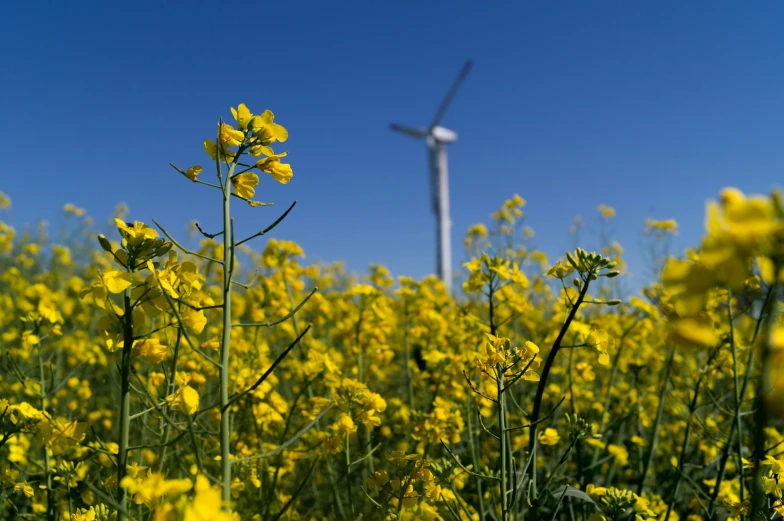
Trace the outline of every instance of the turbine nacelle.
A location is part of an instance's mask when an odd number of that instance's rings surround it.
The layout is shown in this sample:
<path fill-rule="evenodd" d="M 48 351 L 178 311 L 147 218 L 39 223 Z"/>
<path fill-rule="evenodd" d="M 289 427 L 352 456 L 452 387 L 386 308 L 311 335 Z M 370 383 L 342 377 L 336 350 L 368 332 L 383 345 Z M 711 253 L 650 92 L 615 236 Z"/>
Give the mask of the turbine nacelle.
<path fill-rule="evenodd" d="M 444 143 L 451 143 L 457 140 L 457 133 L 453 131 L 440 126 L 436 126 L 431 130 L 430 134 L 437 142 Z"/>
<path fill-rule="evenodd" d="M 440 126 L 436 126 L 429 130 L 424 128 L 413 127 L 395 124 L 394 123 L 390 125 L 390 129 L 416 139 L 420 139 L 427 138 L 439 143 L 451 143 L 457 140 L 457 136 L 456 132 Z"/>

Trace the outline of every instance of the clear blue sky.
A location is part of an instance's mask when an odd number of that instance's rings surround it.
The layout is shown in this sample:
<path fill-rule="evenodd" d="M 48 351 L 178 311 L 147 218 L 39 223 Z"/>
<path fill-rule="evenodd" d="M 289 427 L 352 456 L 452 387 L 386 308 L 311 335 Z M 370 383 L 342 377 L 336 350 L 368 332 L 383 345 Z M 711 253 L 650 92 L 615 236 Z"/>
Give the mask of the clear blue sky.
<path fill-rule="evenodd" d="M 257 113 L 269 107 L 291 132 L 287 147 L 296 177 L 285 187 L 263 178 L 259 199 L 277 202 L 278 209 L 238 208 L 238 235 L 255 231 L 272 220 L 295 198 L 300 203 L 276 236 L 298 241 L 312 259 L 345 260 L 351 270 L 364 270 L 369 263 L 385 263 L 394 273 L 419 277 L 433 271 L 434 222 L 429 208 L 424 145 L 388 131 L 390 121 L 426 126 L 465 58 L 474 58 L 474 68 L 442 124 L 460 133 L 449 153 L 456 264 L 463 260 L 461 241 L 467 226 L 487 219 L 503 200 L 516 192 L 528 200 L 529 224 L 537 230 L 536 244 L 554 257 L 570 246 L 567 230 L 575 214 L 593 222 L 599 202 L 616 207 L 615 236 L 626 247 L 632 271 L 643 272 L 637 239 L 646 216 L 677 219 L 682 226 L 678 247 L 694 244 L 703 231 L 704 201 L 729 184 L 748 192 L 765 192 L 781 181 L 784 162 L 784 3 L 776 2 L 622 2 L 236 2 L 7 2 L 0 18 L 0 55 L 3 69 L 0 102 L 0 189 L 13 198 L 12 220 L 17 225 L 40 218 L 55 220 L 65 202 L 84 207 L 102 223 L 119 201 L 129 204 L 132 219 L 149 221 L 153 216 L 180 234 L 193 218 L 209 227 L 219 221 L 216 193 L 188 182 L 169 168 L 169 160 L 184 167 L 208 162 L 200 143 L 213 135 L 217 117 L 230 117 L 229 108 L 243 102 Z"/>

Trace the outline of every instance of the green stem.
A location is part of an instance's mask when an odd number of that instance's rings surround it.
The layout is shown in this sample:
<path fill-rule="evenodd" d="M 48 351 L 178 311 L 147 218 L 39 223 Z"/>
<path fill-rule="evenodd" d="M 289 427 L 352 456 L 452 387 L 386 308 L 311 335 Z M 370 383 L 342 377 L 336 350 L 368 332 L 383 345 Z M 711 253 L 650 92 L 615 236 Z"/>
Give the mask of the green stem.
<path fill-rule="evenodd" d="M 356 518 L 353 500 L 353 495 L 351 487 L 351 473 L 350 444 L 350 434 L 346 431 L 345 438 L 345 450 L 346 454 L 345 465 L 347 493 L 349 501 L 349 506 L 351 513 L 352 518 Z"/>
<path fill-rule="evenodd" d="M 477 445 L 477 441 L 474 436 L 476 430 L 472 427 L 473 409 L 473 405 L 470 399 L 467 406 L 466 417 L 468 420 L 468 430 L 470 454 L 472 461 L 473 469 L 481 469 L 479 453 Z M 481 479 L 477 478 L 476 482 L 480 521 L 484 521 L 486 516 L 485 512 L 484 495 L 482 483 Z"/>
<path fill-rule="evenodd" d="M 675 481 L 671 498 L 669 502 L 664 521 L 669 521 L 670 516 L 676 502 L 682 476 L 684 472 L 683 468 L 689 448 L 691 431 L 697 409 L 699 393 L 702 382 L 710 367 L 713 361 L 720 351 L 721 345 L 713 350 L 702 370 L 694 388 L 694 393 L 689 408 L 689 414 L 688 421 L 677 465 Z"/>
<path fill-rule="evenodd" d="M 170 368 L 169 381 L 167 387 L 167 396 L 172 394 L 175 390 L 176 381 L 175 380 L 178 363 L 179 351 L 182 335 L 182 325 L 180 324 L 177 331 L 177 335 L 172 362 Z M 165 467 L 165 463 L 167 455 L 168 444 L 171 428 L 170 422 L 166 422 L 164 429 L 164 433 L 161 442 L 163 446 L 160 459 L 158 465 L 158 472 L 161 473 Z M 166 413 L 168 414 L 170 410 L 170 406 L 166 405 Z"/>
<path fill-rule="evenodd" d="M 133 334 L 133 320 L 130 287 L 124 292 L 123 335 L 123 346 L 121 362 L 121 392 L 119 445 L 117 461 L 118 471 L 117 470 L 118 503 L 121 508 L 118 509 L 118 521 L 124 521 L 126 516 L 125 512 L 127 504 L 127 491 L 122 485 L 122 481 L 126 474 L 129 442 L 130 418 L 130 396 L 131 390 L 130 381 L 132 348 L 134 339 Z"/>
<path fill-rule="evenodd" d="M 708 516 L 711 520 L 714 516 L 716 503 L 725 471 L 734 436 L 735 430 L 738 432 L 736 450 L 738 462 L 742 462 L 742 451 L 743 447 L 741 415 L 740 410 L 747 379 L 743 383 L 743 389 L 739 383 L 737 357 L 737 347 L 735 341 L 731 292 L 728 291 L 727 298 L 729 327 L 730 325 L 730 341 L 733 366 L 734 392 L 734 416 L 721 457 L 715 485 L 712 492 L 708 508 Z M 739 463 L 740 503 L 744 501 L 743 465 Z M 753 350 L 751 348 L 747 369 L 751 366 Z M 758 324 L 764 314 L 760 313 Z"/>
<path fill-rule="evenodd" d="M 408 303 L 406 302 L 404 310 L 404 336 L 405 354 L 406 376 L 410 410 L 413 413 L 415 409 L 414 402 L 413 376 L 411 366 L 411 354 L 409 332 L 409 322 Z"/>
<path fill-rule="evenodd" d="M 223 276 L 223 309 L 222 338 L 220 358 L 220 442 L 222 498 L 225 510 L 230 511 L 232 473 L 230 458 L 231 430 L 229 403 L 229 376 L 232 299 L 232 287 L 231 280 L 233 264 L 233 228 L 230 211 L 231 191 L 231 179 L 236 163 L 232 163 L 223 183 Z"/>
<path fill-rule="evenodd" d="M 642 473 L 638 485 L 637 495 L 642 494 L 647 476 L 655 453 L 659 435 L 659 429 L 663 413 L 664 405 L 664 400 L 669 380 L 670 371 L 675 352 L 675 346 L 673 343 L 668 353 L 663 370 L 663 374 L 660 386 L 659 400 L 656 417 L 653 428 L 649 452 L 644 464 Z"/>
<path fill-rule="evenodd" d="M 765 396 L 770 388 L 770 375 L 769 360 L 771 352 L 771 341 L 774 325 L 775 307 L 771 306 L 770 310 L 765 319 L 766 332 L 761 347 L 760 365 L 761 371 L 755 395 L 756 409 L 754 416 L 753 446 L 754 468 L 752 486 L 750 520 L 755 521 L 766 509 L 766 495 L 762 480 L 763 475 L 762 462 L 766 456 L 765 443 L 766 439 L 765 430 L 769 420 L 769 412 L 765 400 Z M 773 276 L 777 278 L 781 268 L 779 263 L 774 263 Z M 774 281 L 771 291 L 775 294 L 778 285 Z"/>
<path fill-rule="evenodd" d="M 44 453 L 44 468 L 46 485 L 47 503 L 47 519 L 51 521 L 55 520 L 54 501 L 54 495 L 52 487 L 51 465 L 48 446 L 44 445 L 43 449 Z M 45 401 L 46 393 L 46 382 L 40 342 L 37 345 L 39 366 L 40 382 L 40 392 L 41 408 L 42 412 L 46 413 L 46 405 Z"/>
<path fill-rule="evenodd" d="M 535 450 L 536 446 L 537 424 L 539 417 L 543 396 L 547 381 L 548 376 L 564 337 L 567 331 L 587 293 L 591 278 L 590 273 L 583 282 L 582 287 L 577 299 L 572 306 L 570 311 L 548 355 L 541 373 L 533 406 L 533 410 L 530 419 L 531 427 L 529 433 L 529 452 L 531 455 L 531 477 L 533 484 L 533 490 L 532 497 L 537 497 L 535 481 L 536 477 L 537 457 Z M 537 514 L 535 506 L 529 511 L 531 519 L 536 519 Z"/>
<path fill-rule="evenodd" d="M 499 447 L 500 483 L 501 505 L 501 521 L 509 520 L 507 482 L 508 478 L 507 473 L 508 461 L 507 463 L 508 451 L 506 444 L 508 437 L 506 431 L 505 413 L 504 384 L 504 369 L 503 365 L 499 363 L 496 367 L 497 379 L 497 393 L 498 397 L 497 412 Z"/>

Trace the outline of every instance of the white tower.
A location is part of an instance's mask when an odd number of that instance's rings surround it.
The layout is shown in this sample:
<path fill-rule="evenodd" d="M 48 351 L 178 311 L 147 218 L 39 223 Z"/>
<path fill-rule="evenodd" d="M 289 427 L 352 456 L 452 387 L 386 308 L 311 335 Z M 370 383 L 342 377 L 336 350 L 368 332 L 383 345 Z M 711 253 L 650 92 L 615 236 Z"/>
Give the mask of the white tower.
<path fill-rule="evenodd" d="M 437 273 L 445 285 L 447 290 L 451 295 L 452 285 L 451 232 L 451 222 L 449 204 L 448 167 L 446 145 L 457 140 L 457 134 L 439 125 L 462 82 L 470 71 L 472 63 L 469 59 L 465 64 L 441 104 L 429 128 L 425 129 L 392 124 L 390 129 L 416 139 L 426 139 L 432 208 L 436 218 L 436 241 Z"/>

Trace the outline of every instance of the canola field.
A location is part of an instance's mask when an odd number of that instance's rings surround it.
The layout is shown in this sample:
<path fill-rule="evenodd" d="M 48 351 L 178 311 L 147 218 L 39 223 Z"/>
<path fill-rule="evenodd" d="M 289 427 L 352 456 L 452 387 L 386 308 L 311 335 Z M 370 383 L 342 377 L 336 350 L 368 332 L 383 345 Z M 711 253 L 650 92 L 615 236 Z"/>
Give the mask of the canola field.
<path fill-rule="evenodd" d="M 513 196 L 485 223 L 469 228 L 464 244 L 469 259 L 452 296 L 437 278 L 394 277 L 380 264 L 363 277 L 346 273 L 341 264 L 309 264 L 298 244 L 266 237 L 294 209 L 257 209 L 271 219 L 268 227 L 249 237 L 234 237 L 233 210 L 237 205 L 263 206 L 253 198 L 259 183 L 287 183 L 294 173 L 283 150 L 289 133 L 268 110 L 256 116 L 242 103 L 220 122 L 212 138 L 194 145 L 191 158 L 172 158 L 172 174 L 212 192 L 223 217 L 221 230 L 203 230 L 195 247 L 168 231 L 164 222 L 137 222 L 119 210 L 112 234 L 97 235 L 83 209 L 66 204 L 68 229 L 56 236 L 18 232 L 0 218 L 0 518 L 5 520 L 136 521 L 419 520 L 773 520 L 784 515 L 784 327 L 780 317 L 784 274 L 784 211 L 780 194 L 752 196 L 728 187 L 707 205 L 705 237 L 682 257 L 671 256 L 669 241 L 678 228 L 674 221 L 648 221 L 645 231 L 657 275 L 636 295 L 623 291 L 625 268 L 622 246 L 610 241 L 594 253 L 578 247 L 555 260 L 530 247 L 522 197 Z M 600 205 L 599 219 L 613 219 L 614 209 Z M 0 208 L 8 208 L 12 200 L 0 193 Z"/>

